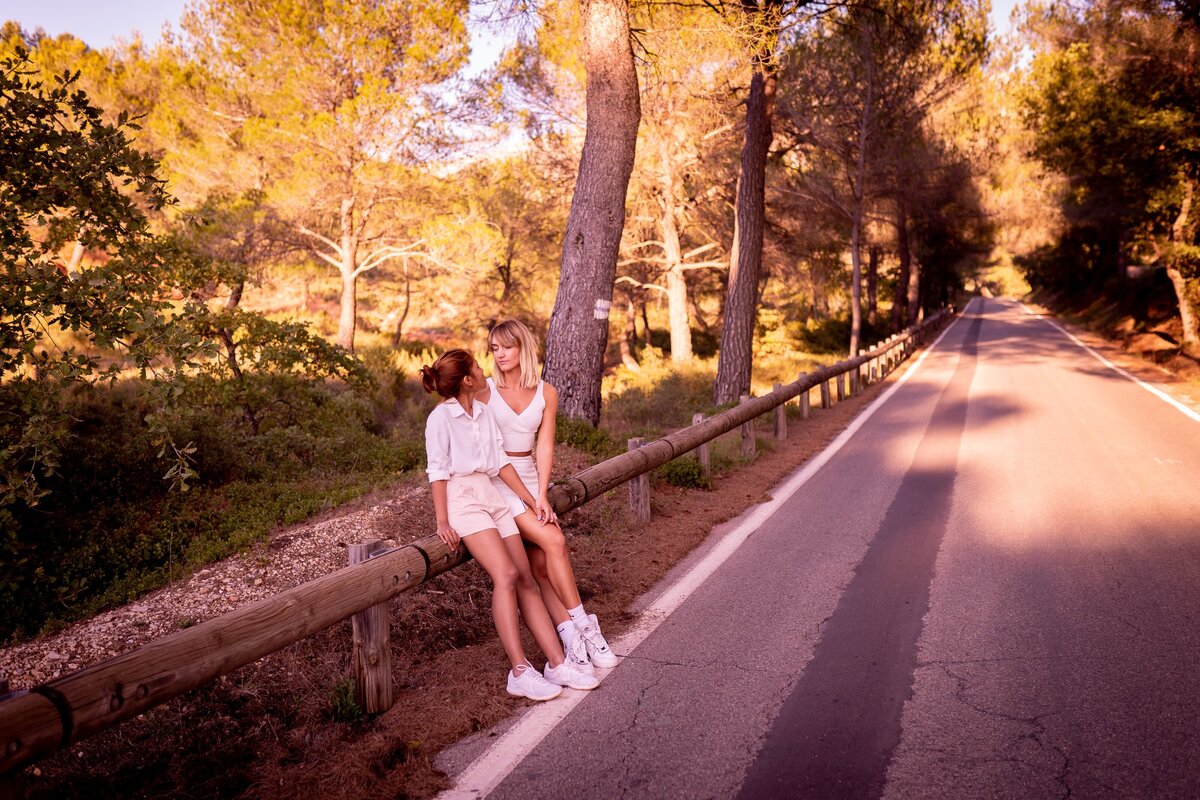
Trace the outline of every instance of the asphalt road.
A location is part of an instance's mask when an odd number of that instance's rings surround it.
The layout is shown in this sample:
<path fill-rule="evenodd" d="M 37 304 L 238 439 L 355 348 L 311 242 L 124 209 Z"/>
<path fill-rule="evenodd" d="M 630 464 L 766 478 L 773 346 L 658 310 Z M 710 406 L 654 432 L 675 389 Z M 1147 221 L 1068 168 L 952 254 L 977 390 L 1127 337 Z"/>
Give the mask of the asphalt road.
<path fill-rule="evenodd" d="M 819 471 L 780 507 L 594 691 L 580 701 L 490 793 L 493 798 L 1058 798 L 1200 798 L 1200 423 L 1102 364 L 1049 324 L 1010 302 L 977 299 L 905 382 Z"/>

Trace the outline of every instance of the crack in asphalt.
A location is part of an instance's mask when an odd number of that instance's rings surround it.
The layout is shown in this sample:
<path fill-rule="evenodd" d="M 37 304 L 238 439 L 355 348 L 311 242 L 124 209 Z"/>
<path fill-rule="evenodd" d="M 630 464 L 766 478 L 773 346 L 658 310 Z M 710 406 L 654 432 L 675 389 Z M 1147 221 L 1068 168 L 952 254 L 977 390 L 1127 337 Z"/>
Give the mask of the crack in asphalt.
<path fill-rule="evenodd" d="M 1017 737 L 1013 744 L 1018 745 L 1024 741 L 1033 742 L 1040 750 L 1056 753 L 1060 761 L 1059 768 L 1053 779 L 1061 788 L 1059 798 L 1065 800 L 1073 795 L 1070 775 L 1072 764 L 1070 755 L 1064 748 L 1047 740 L 1049 733 L 1043 719 L 1059 715 L 1061 711 L 1056 710 L 1030 716 L 1022 716 L 997 710 L 985 708 L 967 698 L 966 694 L 972 687 L 969 679 L 956 673 L 944 664 L 938 664 L 944 673 L 957 684 L 953 699 L 981 715 L 1004 720 L 1031 728 Z M 990 761 L 1026 764 L 1038 771 L 1043 771 L 1044 767 L 1014 756 L 1007 758 L 987 759 L 977 759 L 982 763 Z"/>
<path fill-rule="evenodd" d="M 651 684 L 638 688 L 635 710 L 625 728 L 618 732 L 617 736 L 626 737 L 637 728 L 643 708 L 643 703 L 648 692 L 658 687 L 666 677 L 660 673 Z M 633 774 L 628 765 L 629 758 L 633 755 L 635 749 L 631 740 L 625 738 L 626 746 L 620 760 L 621 778 L 618 787 L 622 798 L 629 796 L 631 791 L 635 791 L 639 788 L 630 784 L 629 779 Z"/>

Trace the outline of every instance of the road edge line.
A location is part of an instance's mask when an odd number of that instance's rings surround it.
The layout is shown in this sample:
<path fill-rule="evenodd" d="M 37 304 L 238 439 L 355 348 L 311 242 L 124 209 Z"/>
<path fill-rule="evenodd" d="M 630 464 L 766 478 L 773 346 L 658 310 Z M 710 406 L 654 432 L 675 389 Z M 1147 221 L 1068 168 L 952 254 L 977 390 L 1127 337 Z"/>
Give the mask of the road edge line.
<path fill-rule="evenodd" d="M 907 381 L 961 319 L 960 314 L 894 383 L 857 415 L 827 447 L 772 489 L 772 498 L 756 507 L 737 525 L 725 534 L 706 555 L 640 613 L 631 627 L 609 645 L 619 654 L 629 655 L 723 564 L 749 537 L 753 532 L 827 463 L 886 401 Z M 566 689 L 561 697 L 531 708 L 459 774 L 453 787 L 436 795 L 436 800 L 475 800 L 486 797 L 589 693 Z M 595 671 L 601 682 L 620 665 L 611 669 Z M 964 315 L 970 308 L 974 299 L 963 310 Z"/>
<path fill-rule="evenodd" d="M 1097 351 L 1074 335 L 1061 324 L 1057 320 L 1034 311 L 1023 302 L 1018 301 L 1027 314 L 1055 328 L 1107 367 L 1121 375 L 1162 400 L 1173 406 L 1195 421 L 1200 422 L 1200 414 L 1193 409 L 1151 384 L 1141 379 L 1119 366 L 1110 361 Z"/>

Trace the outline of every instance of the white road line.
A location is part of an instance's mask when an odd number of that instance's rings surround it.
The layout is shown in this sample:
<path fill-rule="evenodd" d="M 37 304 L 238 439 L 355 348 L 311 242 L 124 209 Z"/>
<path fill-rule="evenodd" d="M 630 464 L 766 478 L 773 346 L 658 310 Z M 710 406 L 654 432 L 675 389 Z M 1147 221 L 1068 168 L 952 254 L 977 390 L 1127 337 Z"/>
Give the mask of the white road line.
<path fill-rule="evenodd" d="M 1124 369 L 1116 365 L 1074 335 L 1058 322 L 1034 311 L 1023 303 L 1020 304 L 1026 313 L 1054 327 L 1076 344 L 1109 368 L 1176 408 L 1195 421 L 1200 421 L 1200 413 L 1181 402 L 1160 389 L 1138 378 Z"/>
<path fill-rule="evenodd" d="M 828 462 L 917 369 L 959 320 L 955 320 L 905 372 L 899 379 L 857 416 L 845 430 L 819 454 L 774 490 L 772 499 L 758 506 L 738 526 L 726 533 L 710 552 L 639 615 L 631 627 L 618 639 L 609 643 L 617 653 L 630 654 L 725 562 L 749 537 L 766 520 Z M 567 689 L 559 698 L 531 708 L 460 774 L 454 787 L 437 794 L 437 800 L 474 800 L 485 797 L 574 709 L 587 693 Z M 612 670 L 597 670 L 597 676 L 603 681 Z M 970 310 L 973 299 L 963 311 Z"/>

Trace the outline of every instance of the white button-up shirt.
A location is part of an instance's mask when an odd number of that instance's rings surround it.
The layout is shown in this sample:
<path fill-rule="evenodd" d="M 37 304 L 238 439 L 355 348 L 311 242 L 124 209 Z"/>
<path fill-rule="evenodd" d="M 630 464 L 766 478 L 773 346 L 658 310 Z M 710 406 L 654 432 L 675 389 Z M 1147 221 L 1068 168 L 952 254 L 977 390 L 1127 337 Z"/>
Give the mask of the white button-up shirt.
<path fill-rule="evenodd" d="M 503 449 L 501 435 L 492 413 L 484 403 L 472 402 L 474 413 L 473 417 L 455 398 L 438 404 L 427 418 L 426 433 L 427 470 L 430 482 L 481 472 L 494 477 L 502 467 L 511 463 Z"/>

